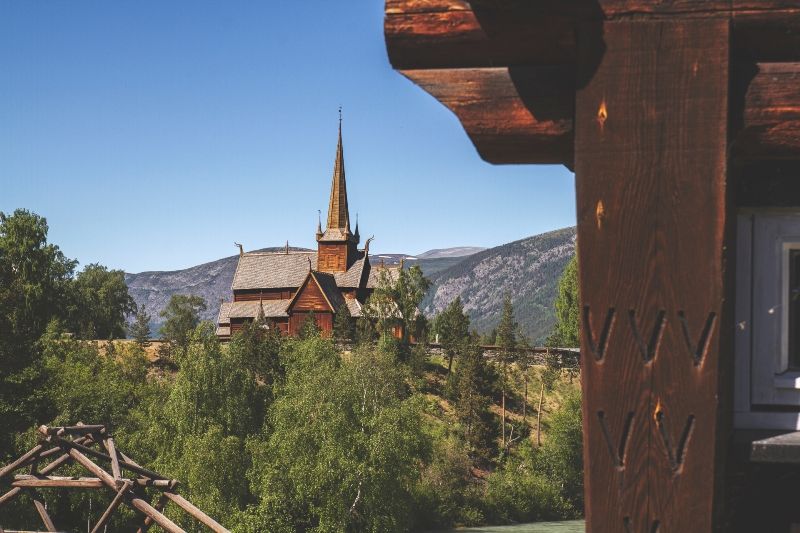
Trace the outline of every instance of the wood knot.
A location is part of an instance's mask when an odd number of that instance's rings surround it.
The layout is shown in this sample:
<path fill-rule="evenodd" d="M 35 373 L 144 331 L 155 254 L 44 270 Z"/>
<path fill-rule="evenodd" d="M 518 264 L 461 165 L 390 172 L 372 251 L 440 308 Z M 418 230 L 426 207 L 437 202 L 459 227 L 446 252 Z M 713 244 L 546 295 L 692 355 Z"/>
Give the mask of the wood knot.
<path fill-rule="evenodd" d="M 605 217 L 605 211 L 603 201 L 599 200 L 596 206 L 596 221 L 598 229 L 602 229 L 603 224 Z"/>
<path fill-rule="evenodd" d="M 597 113 L 597 121 L 600 127 L 601 131 L 603 131 L 605 123 L 608 117 L 606 102 L 602 100 Z"/>

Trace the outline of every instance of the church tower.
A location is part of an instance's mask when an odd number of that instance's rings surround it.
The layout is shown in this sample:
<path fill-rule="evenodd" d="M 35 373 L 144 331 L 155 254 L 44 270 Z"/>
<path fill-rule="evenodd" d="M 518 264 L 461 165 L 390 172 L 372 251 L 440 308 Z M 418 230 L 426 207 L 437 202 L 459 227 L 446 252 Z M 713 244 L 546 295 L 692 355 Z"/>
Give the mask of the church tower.
<path fill-rule="evenodd" d="M 320 222 L 317 229 L 318 255 L 317 269 L 323 272 L 345 272 L 357 258 L 357 246 L 359 242 L 358 227 L 351 233 L 347 196 L 342 139 L 341 112 L 340 110 L 338 141 L 331 188 L 326 228 L 323 233 Z"/>

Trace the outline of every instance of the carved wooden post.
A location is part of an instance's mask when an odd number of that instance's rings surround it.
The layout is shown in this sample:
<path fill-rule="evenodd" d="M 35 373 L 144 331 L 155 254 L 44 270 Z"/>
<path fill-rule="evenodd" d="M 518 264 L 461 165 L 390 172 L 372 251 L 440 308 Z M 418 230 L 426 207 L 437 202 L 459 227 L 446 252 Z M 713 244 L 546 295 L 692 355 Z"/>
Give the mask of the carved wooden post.
<path fill-rule="evenodd" d="M 726 318 L 726 162 L 729 68 L 729 23 L 727 19 L 628 20 L 603 23 L 601 42 L 579 41 L 579 79 L 586 80 L 576 94 L 575 155 L 581 295 L 583 308 L 582 375 L 584 395 L 584 443 L 587 532 L 700 532 L 713 530 L 722 453 L 719 443 L 725 423 L 720 416 L 721 360 L 732 356 L 722 350 L 719 324 Z"/>

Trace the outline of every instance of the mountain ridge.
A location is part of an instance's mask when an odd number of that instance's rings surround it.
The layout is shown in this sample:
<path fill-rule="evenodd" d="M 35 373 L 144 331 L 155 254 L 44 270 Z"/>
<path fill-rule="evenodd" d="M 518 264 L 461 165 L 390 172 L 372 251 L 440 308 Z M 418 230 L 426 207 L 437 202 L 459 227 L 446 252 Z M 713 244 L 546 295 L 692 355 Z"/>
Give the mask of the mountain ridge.
<path fill-rule="evenodd" d="M 418 264 L 433 284 L 421 307 L 424 313 L 429 316 L 440 311 L 457 295 L 461 296 L 474 327 L 482 332 L 491 330 L 499 320 L 499 313 L 504 292 L 513 292 L 517 297 L 512 299 L 521 331 L 532 340 L 540 340 L 548 333 L 554 322 L 552 303 L 558 278 L 574 248 L 574 228 L 566 228 L 486 249 L 466 246 L 434 249 L 415 256 L 404 254 L 378 254 L 370 256 L 372 264 L 397 265 L 403 260 L 406 266 Z M 201 313 L 200 319 L 215 321 L 222 301 L 230 299 L 232 282 L 238 260 L 238 253 L 230 256 L 183 269 L 170 271 L 148 271 L 124 274 L 132 297 L 151 317 L 151 330 L 155 337 L 163 320 L 159 316 L 173 294 L 186 294 L 200 296 L 207 302 L 207 310 Z M 535 287 L 508 268 L 513 265 L 529 268 Z M 260 252 L 277 252 L 285 250 L 283 246 L 253 250 Z M 477 290 L 475 283 L 490 284 L 483 290 Z M 309 251 L 304 248 L 290 247 L 290 251 Z"/>

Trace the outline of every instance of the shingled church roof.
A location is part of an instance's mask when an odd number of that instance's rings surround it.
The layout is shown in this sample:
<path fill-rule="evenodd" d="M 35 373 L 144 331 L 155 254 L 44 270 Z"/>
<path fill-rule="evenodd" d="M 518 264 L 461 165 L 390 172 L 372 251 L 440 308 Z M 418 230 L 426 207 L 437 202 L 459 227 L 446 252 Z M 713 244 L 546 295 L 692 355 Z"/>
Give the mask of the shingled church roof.
<path fill-rule="evenodd" d="M 232 285 L 232 290 L 255 289 L 298 288 L 303 282 L 310 269 L 317 270 L 317 252 L 293 252 L 285 253 L 272 253 L 246 253 L 240 256 Z M 374 288 L 375 277 L 369 274 L 370 267 L 365 253 L 361 250 L 358 256 L 347 271 L 332 274 L 339 288 Z M 361 281 L 366 271 L 369 275 L 366 285 L 362 286 Z"/>

